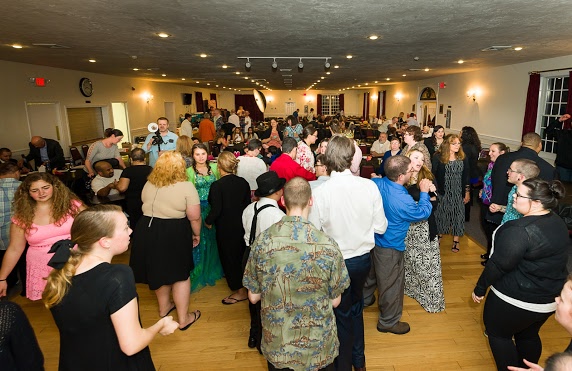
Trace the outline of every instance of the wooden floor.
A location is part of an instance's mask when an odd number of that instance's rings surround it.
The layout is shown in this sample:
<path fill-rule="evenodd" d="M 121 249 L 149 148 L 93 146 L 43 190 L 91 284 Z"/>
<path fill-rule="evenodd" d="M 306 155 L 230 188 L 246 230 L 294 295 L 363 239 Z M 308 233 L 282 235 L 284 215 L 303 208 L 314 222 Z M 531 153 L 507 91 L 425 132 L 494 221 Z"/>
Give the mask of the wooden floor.
<path fill-rule="evenodd" d="M 445 236 L 441 244 L 442 263 L 446 304 L 446 311 L 436 314 L 426 313 L 415 300 L 405 297 L 403 320 L 411 324 L 411 332 L 405 335 L 382 334 L 376 331 L 377 306 L 366 308 L 364 314 L 366 346 L 366 361 L 368 370 L 495 370 L 494 364 L 487 340 L 483 335 L 482 314 L 483 305 L 474 304 L 470 298 L 475 283 L 482 270 L 479 255 L 484 252 L 482 248 L 466 237 L 461 238 L 460 253 L 454 254 L 450 252 L 451 236 Z M 246 302 L 228 306 L 221 304 L 221 299 L 229 293 L 224 278 L 214 287 L 208 287 L 191 296 L 191 309 L 201 309 L 202 318 L 186 332 L 177 331 L 172 335 L 165 337 L 158 335 L 150 346 L 155 365 L 160 370 L 266 370 L 266 362 L 258 352 L 247 347 L 249 316 Z M 13 300 L 22 305 L 34 328 L 45 357 L 46 370 L 57 370 L 59 346 L 59 334 L 50 314 L 40 302 L 32 302 L 19 296 Z M 564 350 L 571 338 L 552 316 L 540 331 L 544 346 L 541 365 L 550 354 Z M 157 306 L 154 294 L 144 285 L 138 285 L 141 316 L 144 326 L 149 326 L 158 320 Z M 124 254 L 115 260 L 124 264 L 128 257 Z"/>

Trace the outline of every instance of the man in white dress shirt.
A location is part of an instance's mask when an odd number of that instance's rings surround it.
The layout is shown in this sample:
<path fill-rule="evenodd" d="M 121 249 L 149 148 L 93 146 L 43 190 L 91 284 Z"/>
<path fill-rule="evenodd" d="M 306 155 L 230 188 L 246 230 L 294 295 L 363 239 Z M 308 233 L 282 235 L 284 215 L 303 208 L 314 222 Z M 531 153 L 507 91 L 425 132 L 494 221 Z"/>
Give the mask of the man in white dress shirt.
<path fill-rule="evenodd" d="M 192 127 L 190 120 L 192 116 L 188 113 L 185 113 L 185 118 L 182 122 L 179 131 L 180 136 L 186 135 L 190 138 L 194 137 L 193 136 L 193 132 Z"/>
<path fill-rule="evenodd" d="M 232 123 L 235 127 L 240 127 L 240 119 L 238 115 L 236 114 L 235 110 L 231 110 L 231 113 L 228 119 L 228 123 Z"/>
<path fill-rule="evenodd" d="M 324 162 L 331 172 L 329 180 L 313 191 L 314 202 L 309 219 L 317 228 L 321 229 L 339 244 L 351 281 L 350 287 L 343 293 L 340 305 L 334 309 L 340 344 L 338 357 L 335 362 L 336 370 L 342 370 L 365 370 L 365 352 L 363 314 L 363 287 L 371 266 L 370 252 L 375 246 L 374 233 L 383 234 L 387 227 L 387 220 L 385 216 L 380 192 L 371 180 L 352 175 L 350 168 L 355 149 L 353 141 L 343 136 L 334 136 L 330 141 L 326 150 Z"/>

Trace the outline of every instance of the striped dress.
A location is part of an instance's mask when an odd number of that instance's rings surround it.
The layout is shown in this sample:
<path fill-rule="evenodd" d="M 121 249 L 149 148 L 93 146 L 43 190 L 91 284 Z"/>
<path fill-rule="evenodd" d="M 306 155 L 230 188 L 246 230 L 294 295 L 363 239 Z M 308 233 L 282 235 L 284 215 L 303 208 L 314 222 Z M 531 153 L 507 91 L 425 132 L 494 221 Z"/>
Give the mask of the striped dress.
<path fill-rule="evenodd" d="M 445 166 L 444 194 L 440 200 L 435 215 L 439 234 L 450 234 L 454 236 L 460 236 L 464 235 L 464 230 L 465 212 L 463 200 L 463 191 L 464 187 L 462 178 L 464 164 L 462 160 L 456 160 L 448 162 Z"/>

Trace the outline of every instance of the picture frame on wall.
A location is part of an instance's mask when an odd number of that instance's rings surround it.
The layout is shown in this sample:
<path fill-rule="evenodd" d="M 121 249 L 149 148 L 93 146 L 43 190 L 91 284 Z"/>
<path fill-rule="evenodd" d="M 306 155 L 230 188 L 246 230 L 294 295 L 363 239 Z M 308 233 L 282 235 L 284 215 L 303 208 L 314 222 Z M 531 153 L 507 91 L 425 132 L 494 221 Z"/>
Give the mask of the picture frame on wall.
<path fill-rule="evenodd" d="M 415 112 L 416 111 L 415 107 L 416 109 L 416 104 L 413 104 L 412 107 L 411 112 Z"/>
<path fill-rule="evenodd" d="M 445 105 L 441 104 L 439 106 L 439 114 L 443 114 L 443 110 L 444 106 Z"/>

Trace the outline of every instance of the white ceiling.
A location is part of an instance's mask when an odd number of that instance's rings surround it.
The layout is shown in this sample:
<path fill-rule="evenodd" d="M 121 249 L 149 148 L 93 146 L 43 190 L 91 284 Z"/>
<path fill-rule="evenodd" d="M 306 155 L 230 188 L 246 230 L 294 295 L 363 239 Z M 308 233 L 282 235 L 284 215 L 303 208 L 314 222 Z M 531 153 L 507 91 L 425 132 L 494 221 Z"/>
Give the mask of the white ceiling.
<path fill-rule="evenodd" d="M 436 0 L 432 1 L 408 0 L 288 0 L 214 0 L 209 2 L 196 0 L 19 0 L 3 2 L 0 26 L 0 59 L 98 73 L 179 83 L 192 86 L 249 89 L 256 86 L 249 79 L 263 79 L 261 83 L 272 89 L 286 89 L 283 74 L 292 74 L 293 89 L 305 89 L 324 76 L 324 80 L 316 85 L 320 89 L 339 89 L 366 83 L 407 81 L 572 54 L 572 9 L 570 0 Z M 292 57 L 331 57 L 331 75 L 324 74 L 324 60 L 304 60 L 303 73 L 297 70 L 298 60 L 277 60 L 279 68 L 292 68 L 292 72 L 271 72 L 271 60 L 252 60 L 252 69 L 247 73 L 239 56 Z M 480 51 L 494 45 L 523 46 L 524 50 Z M 70 47 L 62 49 L 33 46 L 32 43 L 50 43 Z M 155 35 L 159 32 L 167 32 L 173 36 L 164 40 Z M 381 36 L 377 41 L 368 40 L 369 35 Z M 23 44 L 23 49 L 11 48 L 14 43 Z M 408 70 L 430 68 L 429 72 Z M 89 58 L 97 59 L 97 63 L 88 63 Z M 345 58 L 348 53 L 354 56 L 351 60 Z M 206 53 L 209 57 L 201 58 L 200 53 Z M 462 58 L 465 64 L 455 63 Z"/>

